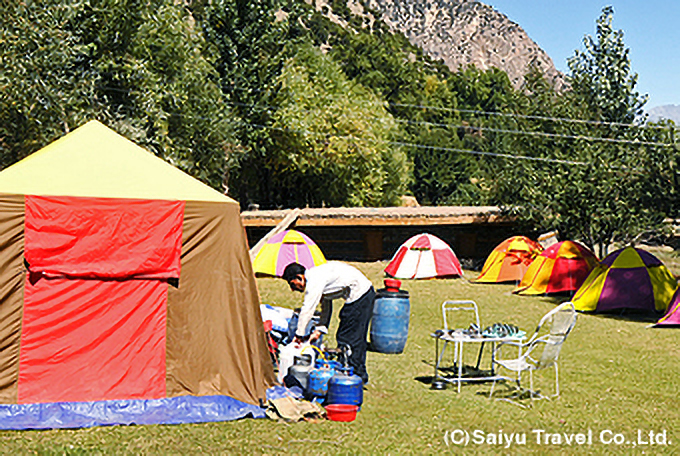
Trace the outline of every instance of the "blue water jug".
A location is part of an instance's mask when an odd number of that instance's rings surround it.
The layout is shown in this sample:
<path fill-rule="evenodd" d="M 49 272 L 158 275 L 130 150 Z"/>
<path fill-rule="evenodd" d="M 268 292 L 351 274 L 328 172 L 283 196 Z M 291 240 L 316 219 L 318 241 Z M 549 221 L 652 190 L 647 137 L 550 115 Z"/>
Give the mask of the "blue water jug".
<path fill-rule="evenodd" d="M 347 368 L 338 368 L 328 383 L 327 404 L 348 404 L 361 406 L 363 399 L 363 382 L 361 378 L 353 373 L 353 368 L 349 367 Z"/>
<path fill-rule="evenodd" d="M 391 280 L 389 286 L 377 291 L 373 311 L 370 333 L 370 342 L 372 350 L 380 353 L 393 354 L 403 353 L 407 339 L 410 313 L 409 292 L 398 289 L 399 281 Z"/>
<path fill-rule="evenodd" d="M 325 398 L 328 392 L 328 383 L 335 373 L 336 368 L 341 366 L 335 361 L 330 361 L 319 359 L 316 364 L 316 366 L 308 375 L 307 389 L 306 391 L 308 396 L 312 397 Z"/>

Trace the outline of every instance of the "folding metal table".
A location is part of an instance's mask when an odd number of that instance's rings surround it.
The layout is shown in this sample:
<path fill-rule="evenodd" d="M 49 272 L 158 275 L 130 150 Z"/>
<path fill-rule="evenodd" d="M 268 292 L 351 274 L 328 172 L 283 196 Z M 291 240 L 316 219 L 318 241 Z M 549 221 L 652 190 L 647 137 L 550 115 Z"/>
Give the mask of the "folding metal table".
<path fill-rule="evenodd" d="M 500 380 L 501 378 L 496 376 L 494 369 L 494 363 L 495 349 L 497 344 L 503 342 L 514 342 L 518 343 L 519 354 L 521 357 L 521 343 L 526 337 L 525 333 L 519 336 L 493 337 L 482 336 L 481 334 L 475 335 L 463 332 L 463 330 L 449 330 L 440 334 L 432 333 L 431 335 L 435 340 L 435 357 L 436 361 L 434 369 L 434 376 L 433 381 L 440 379 L 448 382 L 457 384 L 457 391 L 460 392 L 462 382 L 478 382 Z M 464 361 L 463 359 L 465 344 L 480 344 L 480 347 L 475 367 L 476 372 L 480 372 L 479 367 L 481 363 L 484 346 L 488 343 L 491 345 L 491 357 L 489 373 L 485 375 L 473 376 L 463 376 Z M 456 373 L 454 376 L 447 376 L 439 375 L 443 368 L 441 365 L 448 344 L 453 344 L 454 350 L 454 366 Z M 440 352 L 439 345 L 440 340 L 445 342 Z"/>

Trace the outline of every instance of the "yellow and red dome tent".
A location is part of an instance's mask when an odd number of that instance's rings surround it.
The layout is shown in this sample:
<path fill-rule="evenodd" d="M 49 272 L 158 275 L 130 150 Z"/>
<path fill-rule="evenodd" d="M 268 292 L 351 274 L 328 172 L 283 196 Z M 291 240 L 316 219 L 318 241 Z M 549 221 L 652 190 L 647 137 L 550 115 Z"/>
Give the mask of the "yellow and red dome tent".
<path fill-rule="evenodd" d="M 568 240 L 554 244 L 546 249 L 532 262 L 517 288 L 513 292 L 522 295 L 534 295 L 569 292 L 577 290 L 591 271 L 598 263 L 596 256 L 586 247 L 577 242 Z"/>
<path fill-rule="evenodd" d="M 13 429 L 217 421 L 263 415 L 258 403 L 266 398 L 266 389 L 275 382 L 261 319 L 257 290 L 238 204 L 93 120 L 0 173 L 0 315 L 0 429 Z"/>
<path fill-rule="evenodd" d="M 286 230 L 275 235 L 264 244 L 253 261 L 253 268 L 255 273 L 264 275 L 281 277 L 286 266 L 291 263 L 295 262 L 300 264 L 306 268 L 310 268 L 316 266 L 326 263 L 326 259 L 320 249 L 315 242 L 304 233 L 294 230 Z"/>
<path fill-rule="evenodd" d="M 519 282 L 523 277 L 532 261 L 543 251 L 542 245 L 524 236 L 514 236 L 505 240 L 495 247 L 486 260 L 480 274 L 474 281 L 481 283 L 490 283 Z"/>
<path fill-rule="evenodd" d="M 644 250 L 630 246 L 611 252 L 590 274 L 571 300 L 578 311 L 603 312 L 622 309 L 629 309 L 641 311 L 665 312 L 677 287 L 677 281 L 663 263 L 655 256 Z"/>

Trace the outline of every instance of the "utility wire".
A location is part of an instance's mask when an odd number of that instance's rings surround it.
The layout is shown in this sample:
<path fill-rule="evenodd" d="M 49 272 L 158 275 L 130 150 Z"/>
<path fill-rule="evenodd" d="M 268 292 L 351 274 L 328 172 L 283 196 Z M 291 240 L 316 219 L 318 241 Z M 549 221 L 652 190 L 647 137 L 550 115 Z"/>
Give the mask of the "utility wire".
<path fill-rule="evenodd" d="M 599 121 L 580 119 L 573 119 L 547 116 L 527 115 L 511 113 L 505 113 L 494 111 L 487 111 L 452 108 L 441 107 L 422 105 L 394 103 L 389 103 L 393 106 L 408 107 L 423 109 L 438 110 L 464 113 L 506 117 L 521 118 L 536 120 L 543 120 L 596 125 L 617 126 L 632 128 L 657 129 L 666 129 L 666 126 L 648 125 L 641 125 L 626 123 Z"/>
<path fill-rule="evenodd" d="M 390 141 L 390 144 L 408 147 L 453 152 L 465 153 L 474 155 L 498 157 L 503 158 L 520 160 L 537 161 L 542 162 L 585 166 L 589 163 L 557 159 L 551 159 L 547 158 L 516 155 L 488 152 L 470 150 L 437 146 L 432 146 L 416 144 Z"/>
<path fill-rule="evenodd" d="M 473 110 L 467 109 L 441 107 L 418 104 L 396 103 L 388 102 L 375 102 L 370 104 L 388 104 L 392 106 L 444 111 L 492 116 L 496 116 L 537 120 L 542 120 L 572 123 L 588 124 L 593 125 L 616 126 L 631 128 L 654 129 L 667 129 L 667 126 L 651 125 L 640 125 L 628 123 L 600 121 L 581 119 L 575 119 L 547 116 L 527 115 L 512 113 L 504 113 L 496 111 Z M 232 86 L 231 89 L 242 90 L 246 89 Z"/>
<path fill-rule="evenodd" d="M 498 157 L 502 158 L 543 162 L 586 166 L 590 163 L 555 159 L 498 153 L 446 147 L 425 145 L 395 141 L 386 141 L 387 144 L 404 147 L 410 147 L 422 149 L 426 149 L 470 154 L 474 155 Z M 286 128 L 275 127 L 241 122 L 242 123 L 256 128 L 280 131 L 290 133 L 298 133 L 304 135 L 326 137 L 324 133 L 313 132 L 304 130 L 293 130 Z M 351 135 L 331 135 L 336 138 L 357 140 L 364 141 L 371 141 L 365 138 L 358 137 Z"/>
<path fill-rule="evenodd" d="M 477 127 L 460 124 L 455 124 L 439 123 L 424 121 L 414 121 L 395 118 L 396 122 L 403 123 L 429 125 L 450 128 L 465 128 L 478 131 L 486 131 L 499 133 L 518 134 L 532 136 L 538 136 L 554 138 L 593 141 L 637 145 L 669 147 L 674 147 L 676 144 L 667 143 L 610 138 L 579 135 L 571 135 L 543 132 L 529 132 L 520 130 L 500 129 L 495 129 L 488 127 Z M 276 107 L 265 105 L 253 105 L 227 101 L 225 103 L 240 107 L 277 109 Z M 453 111 L 493 114 L 497 114 L 501 115 L 502 113 L 487 112 L 483 111 L 459 110 L 448 108 L 441 108 L 429 107 L 433 109 L 449 109 Z M 510 115 L 513 116 L 537 119 L 551 119 L 563 121 L 568 121 L 568 119 L 539 117 L 539 116 Z M 594 124 L 615 125 L 615 123 L 598 122 L 575 119 L 571 119 L 576 122 Z M 629 127 L 648 128 L 646 127 L 624 124 L 617 124 Z M 402 106 L 423 107 L 418 105 L 400 105 Z M 653 128 L 663 128 L 658 125 Z"/>
<path fill-rule="evenodd" d="M 543 137 L 562 139 L 567 139 L 591 141 L 596 141 L 643 146 L 675 147 L 675 144 L 669 143 L 656 142 L 610 138 L 579 135 L 572 135 L 543 132 L 531 132 L 519 130 L 501 129 L 496 129 L 488 127 L 477 127 L 460 124 L 439 123 L 424 121 L 414 121 L 403 119 L 395 118 L 395 121 L 399 123 L 429 125 L 447 128 L 464 128 L 479 131 L 486 131 L 500 133 L 514 134 Z M 253 105 L 234 102 L 224 102 L 236 106 L 254 108 L 258 107 L 262 108 L 277 109 L 276 107 L 265 105 Z M 580 122 L 590 122 L 584 121 L 580 120 Z"/>
<path fill-rule="evenodd" d="M 461 153 L 480 156 L 486 156 L 518 160 L 523 160 L 541 162 L 547 163 L 583 166 L 591 165 L 591 163 L 585 162 L 537 157 L 499 153 L 480 151 L 439 146 L 434 146 L 396 141 L 386 141 L 387 144 L 404 147 L 410 147 L 422 149 Z M 310 136 L 325 137 L 330 136 L 337 138 L 364 141 L 370 142 L 372 140 L 351 135 L 329 135 L 325 133 L 313 132 L 305 130 L 294 130 L 287 128 L 276 127 L 254 124 L 240 121 L 239 123 L 261 129 L 275 130 L 290 133 L 297 133 Z M 633 169 L 623 166 L 608 166 L 609 170 L 614 171 L 630 171 L 638 173 L 644 173 L 644 171 L 637 169 Z"/>
<path fill-rule="evenodd" d="M 494 111 L 472 110 L 468 109 L 452 108 L 416 104 L 394 103 L 385 101 L 379 102 L 371 102 L 370 105 L 383 105 L 387 104 L 391 106 L 404 107 L 440 111 L 457 112 L 462 113 L 515 118 L 519 118 L 535 120 L 542 120 L 558 122 L 610 126 L 617 126 L 629 128 L 648 129 L 665 130 L 669 126 L 649 125 L 640 125 L 627 123 L 615 122 L 598 121 L 582 119 L 575 119 L 547 116 L 527 115 L 512 113 L 505 113 Z M 229 104 L 235 106 L 264 109 L 271 109 L 275 110 L 279 107 L 268 105 L 255 105 L 224 100 L 225 104 Z M 129 90 L 102 86 L 102 88 L 129 93 Z M 325 99 L 330 99 L 335 98 L 326 96 Z M 235 88 L 239 90 L 246 90 L 241 88 Z"/>
<path fill-rule="evenodd" d="M 497 129 L 489 127 L 478 127 L 467 125 L 430 122 L 426 121 L 415 121 L 404 119 L 395 118 L 395 122 L 419 125 L 429 125 L 446 128 L 463 128 L 478 131 L 483 131 L 560 139 L 564 139 L 605 142 L 615 144 L 626 144 L 640 146 L 674 147 L 676 144 L 658 142 L 631 140 L 580 135 L 572 135 L 553 133 L 534 131 L 527 131 L 507 129 Z M 480 111 L 406 104 L 392 104 L 396 106 L 413 107 L 481 114 L 494 115 L 536 119 L 553 120 L 582 123 L 604 125 L 619 125 L 628 127 L 649 128 L 647 127 L 628 124 L 604 122 L 590 121 L 579 119 L 573 119 L 553 118 L 537 116 L 528 116 L 516 114 L 510 114 L 486 111 Z M 223 102 L 229 105 L 243 107 L 261 109 L 270 109 L 275 110 L 279 107 L 268 105 L 258 105 L 228 101 Z M 108 87 L 101 87 L 111 90 L 128 93 L 131 90 Z M 205 117 L 192 116 L 204 120 L 211 120 Z M 183 117 L 190 117 L 189 115 L 183 114 L 174 114 Z M 385 104 L 383 102 L 370 104 Z M 656 125 L 654 128 L 663 128 Z"/>
<path fill-rule="evenodd" d="M 485 131 L 499 133 L 517 134 L 522 135 L 546 137 L 551 138 L 596 141 L 637 145 L 671 147 L 675 144 L 632 140 L 627 140 L 612 138 L 586 136 L 582 135 L 570 135 L 544 132 L 534 131 L 529 131 L 502 129 L 498 129 L 489 127 L 478 127 L 466 125 L 439 123 L 424 121 L 413 121 L 402 119 L 396 119 L 397 122 L 402 123 L 421 125 L 428 125 L 446 128 L 461 128 L 478 131 Z"/>

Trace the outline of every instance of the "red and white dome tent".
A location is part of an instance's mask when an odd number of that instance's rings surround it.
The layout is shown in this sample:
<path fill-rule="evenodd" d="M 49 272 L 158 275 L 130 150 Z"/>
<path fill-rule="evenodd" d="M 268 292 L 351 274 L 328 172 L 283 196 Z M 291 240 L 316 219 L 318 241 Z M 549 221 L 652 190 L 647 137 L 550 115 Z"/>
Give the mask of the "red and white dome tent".
<path fill-rule="evenodd" d="M 423 279 L 430 278 L 463 277 L 463 272 L 458 259 L 449 245 L 438 237 L 427 233 L 423 233 L 412 237 L 401 245 L 385 269 L 386 274 L 392 277 L 402 279 Z"/>

